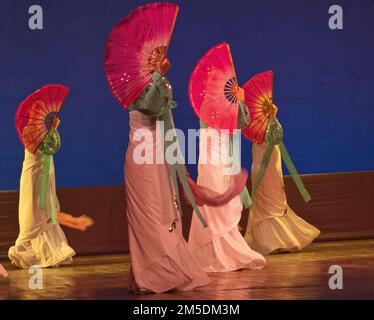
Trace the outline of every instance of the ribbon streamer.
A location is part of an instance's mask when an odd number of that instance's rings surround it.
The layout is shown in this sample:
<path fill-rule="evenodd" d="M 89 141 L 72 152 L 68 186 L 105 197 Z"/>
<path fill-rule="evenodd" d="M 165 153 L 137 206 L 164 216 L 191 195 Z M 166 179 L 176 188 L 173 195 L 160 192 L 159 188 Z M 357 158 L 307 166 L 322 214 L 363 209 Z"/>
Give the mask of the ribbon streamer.
<path fill-rule="evenodd" d="M 281 155 L 294 182 L 303 198 L 305 202 L 309 202 L 311 200 L 311 196 L 307 189 L 305 188 L 304 184 L 297 171 L 285 146 L 283 142 L 281 142 L 279 146 L 280 148 Z"/>
<path fill-rule="evenodd" d="M 49 203 L 51 212 L 51 220 L 52 224 L 57 224 L 57 212 L 55 200 L 55 196 L 53 191 L 53 187 L 50 181 L 52 181 L 54 172 L 53 165 L 53 157 L 48 155 L 43 155 L 44 159 L 44 163 L 42 165 L 41 175 L 40 179 L 39 190 L 39 208 L 44 211 L 47 210 L 47 198 L 49 199 Z"/>
<path fill-rule="evenodd" d="M 39 185 L 39 199 L 38 203 L 41 210 L 47 210 L 47 200 L 48 198 L 51 212 L 51 221 L 54 225 L 58 223 L 57 212 L 55 200 L 55 196 L 52 183 L 51 182 L 54 178 L 54 172 L 53 155 L 59 150 L 60 146 L 60 137 L 56 129 L 51 128 L 48 134 L 44 139 L 38 151 L 42 159 L 42 164 L 40 180 Z"/>
<path fill-rule="evenodd" d="M 262 181 L 267 168 L 275 145 L 279 145 L 281 156 L 294 182 L 303 198 L 305 202 L 309 202 L 311 200 L 311 196 L 305 187 L 302 180 L 299 175 L 283 142 L 283 131 L 281 125 L 277 119 L 273 119 L 269 122 L 265 138 L 265 140 L 268 144 L 267 148 L 265 153 L 253 187 L 252 193 L 252 197 L 254 197 Z"/>
<path fill-rule="evenodd" d="M 188 183 L 185 169 L 183 164 L 184 162 L 181 156 L 181 151 L 179 147 L 178 140 L 177 142 L 177 162 L 174 164 L 167 163 L 168 168 L 174 187 L 178 204 L 180 209 L 179 210 L 182 217 L 183 215 L 180 204 L 180 198 L 178 186 L 177 177 L 178 177 L 187 198 L 193 208 L 193 209 L 205 229 L 208 226 L 206 221 L 202 215 L 196 203 L 191 189 Z M 175 130 L 174 122 L 173 117 L 170 109 L 176 105 L 172 103 L 166 112 L 160 116 L 160 120 L 164 122 L 165 127 L 164 134 L 164 151 L 171 142 L 165 140 L 166 133 L 170 130 L 174 130 L 174 136 L 177 137 Z"/>

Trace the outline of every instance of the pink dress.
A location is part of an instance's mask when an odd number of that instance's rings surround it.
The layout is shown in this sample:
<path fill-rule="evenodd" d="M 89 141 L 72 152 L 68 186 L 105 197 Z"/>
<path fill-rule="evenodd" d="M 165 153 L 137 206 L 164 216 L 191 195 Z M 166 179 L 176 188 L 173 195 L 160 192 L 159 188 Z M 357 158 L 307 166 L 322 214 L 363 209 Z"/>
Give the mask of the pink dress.
<path fill-rule="evenodd" d="M 208 224 L 208 228 L 204 229 L 195 215 L 193 215 L 191 225 L 188 244 L 193 254 L 205 271 L 210 272 L 221 272 L 232 271 L 245 268 L 252 269 L 261 269 L 266 263 L 265 258 L 260 254 L 252 250 L 248 245 L 241 234 L 238 229 L 238 224 L 240 220 L 243 206 L 239 196 L 235 196 L 228 204 L 218 207 L 213 207 L 205 206 L 199 207 L 201 212 Z M 218 131 L 204 128 L 200 130 L 200 154 L 198 172 L 198 184 L 216 191 L 223 194 L 229 188 L 232 181 L 232 176 L 228 175 L 224 175 L 225 170 L 229 170 L 229 163 L 228 136 L 220 135 Z M 205 149 L 207 154 L 206 161 L 202 159 L 201 154 Z"/>
<path fill-rule="evenodd" d="M 288 205 L 283 182 L 283 176 L 281 162 L 281 153 L 278 145 L 275 145 L 267 168 L 262 181 L 253 200 L 253 204 L 250 211 L 247 229 L 245 239 L 252 248 L 263 254 L 268 254 L 273 252 L 299 250 L 312 242 L 320 233 L 320 231 L 295 214 L 295 213 Z M 261 165 L 263 157 L 268 145 L 264 143 L 260 145 L 253 143 L 252 152 L 253 159 L 252 168 L 252 181 L 255 181 L 256 177 Z"/>
<path fill-rule="evenodd" d="M 146 164 L 137 164 L 134 158 L 134 151 L 139 144 L 146 145 L 152 149 L 155 156 L 157 149 L 162 151 L 161 139 L 156 139 L 156 122 L 157 118 L 135 110 L 130 112 L 130 138 L 125 160 L 125 172 L 126 210 L 128 222 L 130 251 L 133 277 L 135 285 L 139 290 L 160 293 L 174 289 L 184 291 L 208 284 L 210 280 L 207 275 L 190 253 L 182 233 L 182 221 L 175 203 L 175 195 L 167 165 L 154 163 Z M 147 130 L 152 136 L 152 140 L 134 141 L 134 134 L 138 129 Z M 161 86 L 166 79 L 156 79 L 153 86 Z"/>

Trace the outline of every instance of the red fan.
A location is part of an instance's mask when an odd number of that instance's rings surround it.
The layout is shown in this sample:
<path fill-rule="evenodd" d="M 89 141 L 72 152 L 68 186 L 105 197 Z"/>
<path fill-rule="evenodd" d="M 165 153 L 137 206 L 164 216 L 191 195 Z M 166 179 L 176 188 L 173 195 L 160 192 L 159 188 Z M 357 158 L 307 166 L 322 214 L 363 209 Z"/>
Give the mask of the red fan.
<path fill-rule="evenodd" d="M 189 85 L 189 95 L 190 101 L 197 116 L 209 126 L 216 129 L 229 129 L 230 131 L 237 128 L 238 106 L 238 100 L 237 96 L 239 88 L 234 67 L 229 45 L 224 42 L 213 47 L 202 57 L 196 65 L 190 78 Z"/>
<path fill-rule="evenodd" d="M 242 130 L 243 135 L 248 139 L 257 144 L 262 144 L 265 136 L 269 121 L 274 116 L 273 97 L 272 91 L 273 91 L 273 71 L 267 71 L 262 73 L 258 74 L 253 77 L 243 86 L 245 94 L 245 101 L 251 116 L 251 120 L 248 126 Z"/>
<path fill-rule="evenodd" d="M 163 58 L 167 52 L 173 31 L 179 8 L 177 4 L 169 3 L 155 2 L 138 7 L 114 26 L 108 38 L 105 51 L 104 66 L 105 74 L 113 95 L 122 106 L 127 109 L 136 99 L 152 80 L 152 73 L 157 65 Z"/>
<path fill-rule="evenodd" d="M 60 84 L 54 84 L 52 85 L 47 85 L 37 90 L 28 96 L 18 107 L 15 117 L 16 128 L 19 136 L 23 144 L 28 151 L 32 153 L 36 152 L 43 140 L 50 130 L 53 124 L 54 118 L 58 115 L 66 97 L 69 91 L 69 88 Z"/>

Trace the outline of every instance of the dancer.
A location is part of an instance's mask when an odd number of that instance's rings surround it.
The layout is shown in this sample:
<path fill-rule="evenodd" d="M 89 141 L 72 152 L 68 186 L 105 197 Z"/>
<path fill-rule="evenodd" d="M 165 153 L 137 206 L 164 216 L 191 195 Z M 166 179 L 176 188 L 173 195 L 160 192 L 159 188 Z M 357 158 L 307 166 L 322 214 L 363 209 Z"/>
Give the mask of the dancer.
<path fill-rule="evenodd" d="M 75 218 L 60 211 L 60 206 L 56 195 L 55 176 L 53 156 L 60 148 L 61 142 L 57 129 L 60 123 L 57 117 L 57 111 L 49 111 L 51 107 L 61 106 L 64 98 L 69 90 L 65 87 L 60 85 L 48 85 L 35 92 L 22 102 L 17 110 L 16 119 L 17 130 L 25 147 L 25 155 L 20 182 L 19 215 L 20 232 L 15 244 L 9 249 L 8 256 L 12 263 L 20 268 L 28 268 L 34 265 L 38 265 L 42 267 L 51 267 L 71 263 L 75 252 L 69 245 L 61 228 L 59 222 L 82 231 L 93 224 L 92 219 L 86 216 Z M 42 135 L 44 131 L 48 132 L 46 136 Z M 39 136 L 42 140 L 38 142 Z"/>
<path fill-rule="evenodd" d="M 238 85 L 230 49 L 228 43 L 220 43 L 206 52 L 196 65 L 191 75 L 189 85 L 189 95 L 192 107 L 200 120 L 200 149 L 198 173 L 198 184 L 203 187 L 208 187 L 218 192 L 224 192 L 234 183 L 232 172 L 240 168 L 240 130 L 248 125 L 250 119 L 247 107 L 244 102 L 244 91 Z M 205 271 L 210 272 L 219 272 L 232 271 L 245 268 L 258 269 L 263 267 L 266 262 L 262 255 L 250 249 L 238 229 L 243 205 L 248 208 L 251 202 L 247 188 L 241 189 L 241 196 L 238 195 L 228 203 L 219 207 L 203 206 L 199 208 L 210 227 L 204 230 L 193 215 L 188 244 L 193 254 Z"/>
<path fill-rule="evenodd" d="M 176 139 L 172 110 L 176 105 L 172 98 L 172 87 L 165 75 L 171 66 L 166 54 L 179 8 L 177 4 L 165 3 L 151 3 L 137 8 L 117 24 L 110 33 L 106 47 L 104 68 L 107 80 L 114 96 L 123 107 L 130 110 L 130 139 L 125 160 L 125 187 L 127 204 L 126 209 L 129 232 L 129 240 L 132 269 L 130 276 L 130 290 L 136 293 L 162 293 L 173 289 L 185 291 L 208 284 L 210 280 L 204 271 L 190 253 L 182 232 L 181 208 L 179 198 L 178 180 L 182 186 L 183 194 L 191 205 L 204 227 L 208 227 L 197 206 L 207 204 L 218 206 L 228 202 L 243 189 L 247 178 L 247 171 L 242 171 L 234 177 L 235 183 L 227 192 L 221 194 L 199 186 L 188 176 Z M 176 163 L 173 162 L 175 155 L 168 154 L 169 149 L 176 151 Z M 165 129 L 156 130 L 157 125 Z M 174 138 L 170 142 L 170 132 Z M 141 155 L 145 151 L 146 155 Z"/>
<path fill-rule="evenodd" d="M 252 250 L 246 242 L 238 229 L 238 225 L 241 218 L 243 204 L 239 195 L 238 195 L 227 204 L 219 207 L 204 206 L 199 208 L 210 227 L 205 230 L 194 215 L 192 219 L 188 243 L 192 253 L 206 272 L 224 272 L 237 270 L 246 268 L 251 269 L 260 269 L 264 267 L 266 263 L 265 258 L 260 254 Z M 221 134 L 217 130 L 213 130 L 200 120 L 201 127 L 200 132 L 200 155 L 198 171 L 198 184 L 202 186 L 211 188 L 219 192 L 223 192 L 229 188 L 231 183 L 232 177 L 224 173 L 229 170 L 230 164 L 230 136 Z M 247 108 L 242 102 L 239 102 L 240 107 L 238 115 L 239 129 L 244 128 L 249 120 Z M 201 161 L 202 154 L 206 149 L 208 162 Z M 234 144 L 240 136 L 240 132 L 233 138 Z M 213 156 L 220 154 L 220 158 L 216 162 Z M 246 208 L 250 201 L 246 200 Z M 207 143 L 209 138 L 212 143 Z M 244 197 L 247 190 L 243 192 Z M 233 146 L 234 150 L 238 146 Z"/>
<path fill-rule="evenodd" d="M 284 186 L 280 152 L 279 145 L 275 145 L 267 168 L 260 186 L 258 188 L 256 194 L 252 199 L 253 203 L 250 211 L 247 229 L 245 238 L 249 245 L 255 250 L 264 254 L 288 251 L 299 250 L 310 244 L 320 233 L 320 231 L 295 214 L 295 213 L 288 205 Z M 252 147 L 252 181 L 255 181 L 268 145 L 267 141 L 261 144 L 254 143 Z"/>
<path fill-rule="evenodd" d="M 253 185 L 252 196 L 253 203 L 250 212 L 245 238 L 251 248 L 263 254 L 299 250 L 308 245 L 320 234 L 319 230 L 298 216 L 288 205 L 284 187 L 281 160 L 283 158 L 300 192 L 307 203 L 311 198 L 298 175 L 295 168 L 283 143 L 283 131 L 279 122 L 276 118 L 277 108 L 272 101 L 272 72 L 268 71 L 253 77 L 245 86 L 246 103 L 250 106 L 249 110 L 256 116 L 257 124 L 253 122 L 242 132 L 253 141 L 252 152 L 252 181 Z M 266 130 L 264 135 L 257 130 L 262 127 L 259 123 L 267 123 Z"/>
<path fill-rule="evenodd" d="M 187 290 L 208 284 L 210 280 L 189 252 L 186 242 L 183 237 L 181 219 L 177 206 L 174 190 L 170 178 L 167 164 L 136 164 L 133 157 L 134 150 L 140 142 L 134 140 L 134 135 L 137 129 L 147 129 L 152 133 L 154 153 L 156 149 L 156 120 L 165 112 L 170 112 L 172 100 L 171 91 L 165 91 L 170 83 L 156 70 L 153 75 L 153 84 L 136 100 L 131 109 L 130 116 L 130 140 L 126 155 L 125 166 L 125 185 L 127 204 L 127 217 L 128 221 L 130 250 L 133 276 L 131 286 L 132 291 L 161 293 L 172 289 Z M 168 68 L 168 60 L 164 58 L 160 71 L 164 74 Z"/>
<path fill-rule="evenodd" d="M 137 8 L 114 27 L 108 39 L 105 55 L 105 72 L 112 92 L 122 106 L 129 109 L 130 124 L 129 143 L 126 154 L 124 168 L 127 219 L 128 223 L 130 252 L 132 267 L 129 280 L 130 290 L 134 293 L 162 293 L 173 289 L 183 291 L 206 285 L 211 281 L 190 253 L 183 237 L 178 196 L 173 186 L 178 174 L 174 167 L 162 161 L 157 164 L 153 157 L 149 163 L 137 164 L 135 151 L 140 144 L 153 151 L 154 156 L 158 150 L 164 150 L 164 137 L 157 137 L 156 126 L 158 119 L 165 125 L 165 130 L 173 126 L 171 110 L 176 105 L 172 98 L 171 86 L 165 75 L 170 66 L 166 53 L 179 8 L 177 4 L 165 3 L 151 3 Z M 147 132 L 151 136 L 143 142 L 135 137 L 140 132 Z M 126 82 L 121 81 L 120 73 Z"/>

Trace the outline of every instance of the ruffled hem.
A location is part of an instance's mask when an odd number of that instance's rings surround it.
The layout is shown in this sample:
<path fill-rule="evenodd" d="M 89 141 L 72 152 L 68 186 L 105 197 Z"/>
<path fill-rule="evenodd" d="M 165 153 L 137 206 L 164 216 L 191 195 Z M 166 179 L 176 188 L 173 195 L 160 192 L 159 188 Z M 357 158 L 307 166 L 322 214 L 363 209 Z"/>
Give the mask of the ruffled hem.
<path fill-rule="evenodd" d="M 210 283 L 210 279 L 207 275 L 199 266 L 188 250 L 187 245 L 183 239 L 168 256 L 164 256 L 149 266 L 144 271 L 136 272 L 134 267 L 134 281 L 137 283 L 132 285 L 140 291 L 146 292 L 163 293 L 171 290 L 188 291 L 198 287 L 204 286 Z"/>
<path fill-rule="evenodd" d="M 42 267 L 51 267 L 63 264 L 68 264 L 72 263 L 75 252 L 68 244 L 64 234 L 59 225 L 50 225 L 48 229 L 33 239 L 26 241 L 19 242 L 18 239 L 15 245 L 9 249 L 8 256 L 12 263 L 19 268 L 28 268 L 35 265 L 38 265 Z"/>
<path fill-rule="evenodd" d="M 244 269 L 262 269 L 266 264 L 266 260 L 262 255 L 250 248 L 236 227 L 229 232 L 217 236 L 216 238 L 200 247 L 191 250 L 192 253 L 206 272 L 226 272 Z"/>
<path fill-rule="evenodd" d="M 250 247 L 264 255 L 277 252 L 288 251 L 293 251 L 300 250 L 311 243 L 320 234 L 319 230 L 298 216 L 288 207 L 287 213 L 282 216 L 275 216 L 268 219 L 257 222 L 250 221 L 249 226 L 249 231 L 246 232 L 245 239 L 250 246 Z"/>

